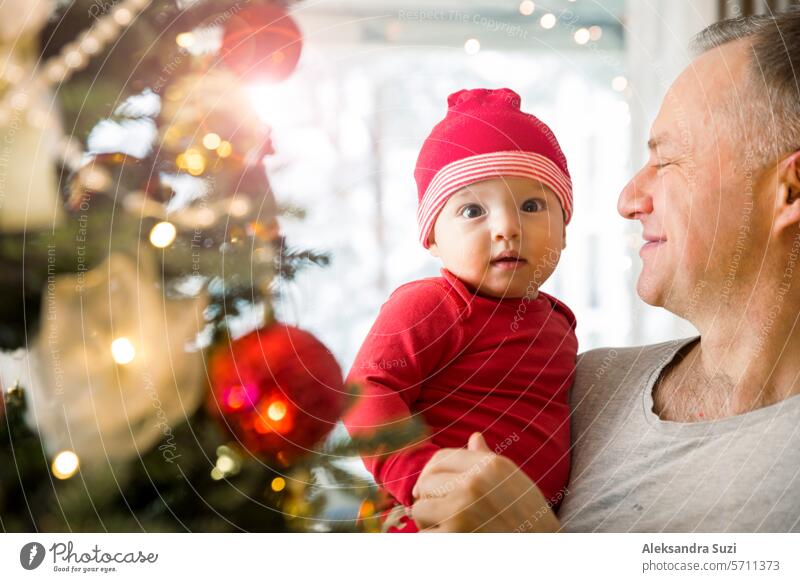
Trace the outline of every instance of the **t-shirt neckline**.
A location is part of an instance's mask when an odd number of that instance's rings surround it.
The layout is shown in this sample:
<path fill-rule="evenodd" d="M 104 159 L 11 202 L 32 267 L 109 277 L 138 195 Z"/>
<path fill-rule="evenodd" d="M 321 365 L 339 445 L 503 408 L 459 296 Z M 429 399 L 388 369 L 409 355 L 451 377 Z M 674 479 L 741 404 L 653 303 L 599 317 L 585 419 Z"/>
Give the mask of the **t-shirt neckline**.
<path fill-rule="evenodd" d="M 674 359 L 683 348 L 699 340 L 701 336 L 695 336 L 667 343 L 664 348 L 664 356 L 651 373 L 642 391 L 642 403 L 644 416 L 651 427 L 660 432 L 677 436 L 689 438 L 702 438 L 748 427 L 770 420 L 779 414 L 783 414 L 787 407 L 800 407 L 800 395 L 796 395 L 764 407 L 752 411 L 721 419 L 692 422 L 682 422 L 663 420 L 653 411 L 654 402 L 653 393 L 656 382 L 664 370 Z"/>

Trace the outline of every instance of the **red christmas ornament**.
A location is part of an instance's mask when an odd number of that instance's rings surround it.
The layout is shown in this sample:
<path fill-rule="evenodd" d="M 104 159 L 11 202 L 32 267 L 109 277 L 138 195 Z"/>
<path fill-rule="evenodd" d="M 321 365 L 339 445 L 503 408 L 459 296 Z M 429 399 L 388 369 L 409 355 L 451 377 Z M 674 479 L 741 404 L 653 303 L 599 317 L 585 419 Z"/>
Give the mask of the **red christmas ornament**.
<path fill-rule="evenodd" d="M 328 434 L 342 414 L 346 402 L 341 369 L 328 349 L 311 334 L 297 328 L 275 323 L 267 328 L 258 330 L 228 344 L 220 345 L 213 349 L 209 359 L 212 411 L 222 416 L 229 429 L 248 451 L 263 457 L 288 462 L 301 456 Z"/>
<path fill-rule="evenodd" d="M 253 81 L 280 81 L 288 77 L 295 69 L 299 60 L 302 48 L 302 33 L 294 20 L 280 5 L 261 5 L 244 9 L 231 18 L 225 29 L 220 53 L 222 61 L 234 72 Z"/>

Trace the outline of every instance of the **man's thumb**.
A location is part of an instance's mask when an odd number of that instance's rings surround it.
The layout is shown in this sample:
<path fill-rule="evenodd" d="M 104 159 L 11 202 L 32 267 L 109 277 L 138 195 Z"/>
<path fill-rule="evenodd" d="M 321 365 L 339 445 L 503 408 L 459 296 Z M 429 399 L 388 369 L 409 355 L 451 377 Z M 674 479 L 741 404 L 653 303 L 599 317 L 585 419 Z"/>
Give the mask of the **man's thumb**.
<path fill-rule="evenodd" d="M 468 444 L 468 450 L 472 451 L 483 452 L 492 452 L 488 446 L 484 438 L 480 432 L 475 432 L 469 437 Z"/>

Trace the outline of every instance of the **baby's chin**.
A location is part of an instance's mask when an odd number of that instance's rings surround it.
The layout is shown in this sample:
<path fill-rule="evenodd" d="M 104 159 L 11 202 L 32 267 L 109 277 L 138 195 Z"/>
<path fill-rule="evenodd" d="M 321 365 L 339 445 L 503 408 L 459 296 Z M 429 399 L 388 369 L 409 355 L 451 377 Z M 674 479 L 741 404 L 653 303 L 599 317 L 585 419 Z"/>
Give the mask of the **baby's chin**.
<path fill-rule="evenodd" d="M 530 292 L 515 290 L 500 291 L 493 289 L 478 288 L 478 294 L 482 296 L 494 299 L 518 299 L 535 300 L 538 296 L 538 290 L 534 290 Z"/>
<path fill-rule="evenodd" d="M 534 284 L 524 275 L 527 271 L 522 270 L 515 275 L 507 272 L 497 273 L 491 273 L 491 267 L 486 267 L 486 270 L 479 275 L 471 272 L 467 274 L 459 272 L 457 268 L 449 267 L 443 262 L 443 266 L 462 282 L 468 289 L 480 296 L 495 299 L 524 299 L 528 301 L 535 300 L 539 293 L 539 286 Z"/>
<path fill-rule="evenodd" d="M 500 284 L 494 285 L 484 284 L 472 287 L 477 289 L 477 293 L 482 296 L 495 299 L 525 299 L 529 301 L 537 298 L 539 293 L 538 286 L 529 286 L 518 283 L 507 285 Z"/>

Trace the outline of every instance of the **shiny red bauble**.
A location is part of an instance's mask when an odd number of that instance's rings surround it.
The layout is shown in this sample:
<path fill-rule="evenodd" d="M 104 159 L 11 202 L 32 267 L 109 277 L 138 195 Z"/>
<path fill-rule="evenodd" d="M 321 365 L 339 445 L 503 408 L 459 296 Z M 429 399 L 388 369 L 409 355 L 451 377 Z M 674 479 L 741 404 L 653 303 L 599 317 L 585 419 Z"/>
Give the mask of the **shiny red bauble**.
<path fill-rule="evenodd" d="M 312 334 L 294 327 L 277 323 L 233 341 L 220 343 L 212 349 L 209 359 L 211 390 L 210 408 L 249 452 L 267 460 L 276 460 L 287 463 L 302 456 L 329 433 L 341 416 L 346 400 L 341 369 L 329 350 Z"/>
<path fill-rule="evenodd" d="M 284 7 L 276 4 L 266 4 L 244 9 L 234 15 L 226 25 L 220 52 L 221 59 L 228 68 L 250 81 L 271 82 L 280 81 L 288 77 L 296 68 L 302 49 L 302 34 L 296 22 L 286 11 Z"/>

